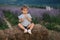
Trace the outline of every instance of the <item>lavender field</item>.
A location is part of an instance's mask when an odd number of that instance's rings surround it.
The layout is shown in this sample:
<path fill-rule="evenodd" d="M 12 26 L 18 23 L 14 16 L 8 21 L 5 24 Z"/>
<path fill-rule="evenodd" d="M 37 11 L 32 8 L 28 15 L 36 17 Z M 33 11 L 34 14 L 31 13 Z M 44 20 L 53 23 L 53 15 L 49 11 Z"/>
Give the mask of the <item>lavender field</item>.
<path fill-rule="evenodd" d="M 55 16 L 59 14 L 60 13 L 60 9 L 53 9 L 49 11 L 45 9 L 37 8 L 29 8 L 29 13 L 31 13 L 31 15 L 38 16 L 42 16 L 42 14 L 46 12 L 50 14 L 50 15 L 54 15 Z M 13 14 L 17 13 L 19 15 L 20 12 L 21 14 L 20 7 L 15 7 L 9 6 L 11 7 L 7 6 L 8 7 L 4 6 L 6 7 L 0 7 L 0 11 L 2 12 L 3 10 L 7 10 L 5 11 L 10 10 L 8 11 L 15 13 Z M 0 15 L 2 14 L 1 12 Z"/>
<path fill-rule="evenodd" d="M 42 9 L 41 8 L 29 8 L 29 12 L 33 18 L 33 21 L 35 24 L 38 24 L 38 23 L 47 27 L 47 28 L 52 30 L 52 29 L 55 30 L 55 29 L 59 31 L 60 30 L 60 27 L 59 27 L 60 26 L 60 21 L 59 20 L 60 20 L 60 9 L 55 9 L 54 8 L 50 10 Z M 17 25 L 17 20 L 18 20 L 18 18 L 16 18 L 16 21 L 14 21 L 15 20 L 14 17 L 16 16 L 17 17 L 21 14 L 21 11 L 20 10 L 21 7 L 14 7 L 14 6 L 5 6 L 5 7 L 2 6 L 2 7 L 0 7 L 0 19 L 3 20 L 4 17 L 6 16 L 4 14 L 6 14 L 7 16 L 6 18 L 8 18 L 8 20 L 10 20 L 11 24 L 14 24 L 15 25 L 16 24 Z M 9 19 L 9 16 L 11 16 L 11 17 L 10 17 L 11 19 Z M 58 27 L 59 29 L 56 29 L 56 27 Z M 6 11 L 5 13 L 4 11 Z M 54 26 L 53 28 L 52 26 Z M 55 27 L 55 26 L 57 26 Z M 7 13 L 7 14 L 6 13 Z M 9 14 L 10 13 L 10 14 Z M 12 16 L 11 15 L 12 15 Z M 48 27 L 49 26 L 49 27 Z"/>
<path fill-rule="evenodd" d="M 40 17 L 42 20 L 42 16 L 45 12 L 46 13 L 52 16 L 56 16 L 60 15 L 60 9 L 51 9 L 50 11 L 45 9 L 37 8 L 29 8 L 29 13 L 34 17 L 38 17 L 36 18 Z M 0 17 L 3 17 L 3 11 L 2 13 L 3 10 L 12 12 L 14 14 L 17 16 L 19 16 L 21 14 L 20 7 L 8 6 L 4 6 L 6 7 L 0 7 Z"/>

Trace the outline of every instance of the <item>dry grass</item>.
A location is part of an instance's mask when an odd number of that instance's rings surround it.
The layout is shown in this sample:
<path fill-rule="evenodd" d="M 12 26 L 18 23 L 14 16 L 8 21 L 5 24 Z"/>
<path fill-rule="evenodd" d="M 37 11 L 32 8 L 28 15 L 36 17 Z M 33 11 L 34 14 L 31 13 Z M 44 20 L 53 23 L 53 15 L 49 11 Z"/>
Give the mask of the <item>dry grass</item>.
<path fill-rule="evenodd" d="M 45 27 L 41 27 L 41 25 L 37 24 L 36 24 L 32 31 L 33 35 L 32 33 L 31 35 L 27 33 L 28 34 L 24 34 L 23 31 L 24 30 L 22 30 L 17 27 L 13 27 L 13 30 L 9 29 L 2 30 L 2 32 L 0 31 L 1 34 L 0 35 L 2 35 L 0 38 L 2 40 L 48 40 L 49 36 L 48 35 L 48 31 Z M 5 37 L 4 38 L 4 36 L 5 36 Z"/>
<path fill-rule="evenodd" d="M 49 40 L 60 40 L 60 32 L 55 31 L 51 30 L 49 30 Z"/>

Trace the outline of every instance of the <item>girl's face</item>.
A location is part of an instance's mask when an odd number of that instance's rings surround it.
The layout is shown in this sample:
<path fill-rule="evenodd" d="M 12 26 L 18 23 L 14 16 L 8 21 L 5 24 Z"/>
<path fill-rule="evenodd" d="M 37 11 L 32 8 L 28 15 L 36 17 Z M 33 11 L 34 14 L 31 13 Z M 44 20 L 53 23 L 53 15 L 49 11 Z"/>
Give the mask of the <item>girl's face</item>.
<path fill-rule="evenodd" d="M 25 7 L 22 11 L 23 14 L 27 14 L 28 13 L 28 9 L 26 8 Z"/>

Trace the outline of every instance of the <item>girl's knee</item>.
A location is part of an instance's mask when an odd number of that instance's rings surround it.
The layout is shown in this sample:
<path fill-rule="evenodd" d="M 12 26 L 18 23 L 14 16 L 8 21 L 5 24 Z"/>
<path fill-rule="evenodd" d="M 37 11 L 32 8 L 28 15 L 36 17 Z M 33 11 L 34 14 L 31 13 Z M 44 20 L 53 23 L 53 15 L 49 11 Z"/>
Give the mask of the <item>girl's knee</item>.
<path fill-rule="evenodd" d="M 19 26 L 22 24 L 18 23 L 18 27 Z"/>
<path fill-rule="evenodd" d="M 34 25 L 34 23 L 31 24 Z"/>

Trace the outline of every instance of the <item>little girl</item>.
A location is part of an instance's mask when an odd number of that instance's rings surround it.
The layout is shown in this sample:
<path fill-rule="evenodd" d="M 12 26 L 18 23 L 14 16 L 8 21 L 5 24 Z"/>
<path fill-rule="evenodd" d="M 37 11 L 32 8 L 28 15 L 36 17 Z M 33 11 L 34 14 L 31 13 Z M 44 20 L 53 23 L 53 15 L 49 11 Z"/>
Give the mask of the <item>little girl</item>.
<path fill-rule="evenodd" d="M 31 30 L 33 29 L 34 25 L 35 24 L 30 21 L 32 21 L 32 17 L 31 16 L 28 12 L 28 7 L 27 6 L 23 6 L 21 9 L 22 14 L 19 16 L 18 15 L 19 21 L 18 25 L 23 31 L 24 29 L 24 33 L 27 33 L 32 34 Z"/>

